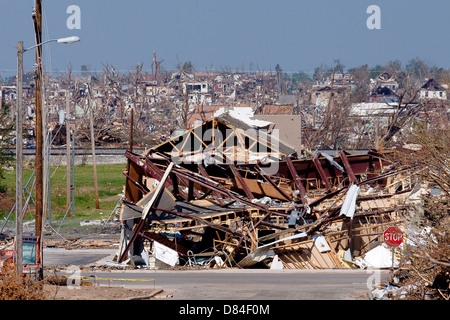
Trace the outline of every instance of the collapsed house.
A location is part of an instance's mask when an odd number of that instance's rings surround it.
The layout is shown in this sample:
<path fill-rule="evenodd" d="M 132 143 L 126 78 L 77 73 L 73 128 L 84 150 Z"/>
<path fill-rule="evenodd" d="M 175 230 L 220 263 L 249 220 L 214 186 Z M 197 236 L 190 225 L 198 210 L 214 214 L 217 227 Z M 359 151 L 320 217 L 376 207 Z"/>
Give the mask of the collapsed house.
<path fill-rule="evenodd" d="M 321 151 L 307 157 L 300 157 L 295 150 L 278 139 L 277 132 L 267 132 L 267 123 L 246 121 L 222 114 L 176 136 L 142 154 L 127 151 L 125 155 L 128 161 L 124 174 L 126 178 L 125 191 L 120 218 L 123 223 L 121 242 L 117 262 L 132 261 L 136 266 L 144 261 L 142 257 L 151 253 L 153 257 L 171 266 L 215 265 L 221 267 L 262 267 L 300 269 L 344 268 L 356 263 L 367 252 L 382 242 L 381 236 L 387 227 L 402 224 L 402 219 L 394 203 L 411 189 L 404 169 L 395 167 L 395 153 L 370 150 L 364 153 L 352 154 L 342 150 L 335 155 Z"/>

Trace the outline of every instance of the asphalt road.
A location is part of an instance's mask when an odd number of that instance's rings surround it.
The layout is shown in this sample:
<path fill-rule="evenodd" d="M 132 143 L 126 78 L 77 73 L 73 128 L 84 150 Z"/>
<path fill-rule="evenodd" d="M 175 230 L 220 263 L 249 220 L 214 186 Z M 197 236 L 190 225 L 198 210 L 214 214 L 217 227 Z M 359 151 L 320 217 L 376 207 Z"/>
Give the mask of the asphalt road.
<path fill-rule="evenodd" d="M 165 294 L 173 295 L 173 299 L 180 300 L 301 300 L 323 300 L 360 299 L 369 292 L 368 281 L 374 271 L 344 270 L 311 271 L 299 270 L 251 270 L 228 269 L 224 270 L 178 271 L 166 271 L 158 270 L 154 271 L 142 270 L 135 272 L 111 273 L 94 273 L 99 278 L 148 280 L 144 282 L 122 280 L 114 280 L 113 283 L 121 285 L 140 287 L 151 287 L 162 288 Z M 384 272 L 379 275 L 384 280 L 388 274 Z"/>
<path fill-rule="evenodd" d="M 44 254 L 44 266 L 68 265 L 66 275 L 95 276 L 97 284 L 104 285 L 113 285 L 140 288 L 162 288 L 165 295 L 173 295 L 170 299 L 179 300 L 322 300 L 364 299 L 370 288 L 376 281 L 385 281 L 389 275 L 387 271 L 350 269 L 330 270 L 278 270 L 256 269 L 221 269 L 175 271 L 158 269 L 154 270 L 143 269 L 106 272 L 77 273 L 77 266 L 98 265 L 111 260 L 114 254 L 114 250 L 93 249 L 89 250 L 79 250 L 45 249 Z"/>
<path fill-rule="evenodd" d="M 87 249 L 71 250 L 67 250 L 63 248 L 44 248 L 43 257 L 44 267 L 47 266 L 53 267 L 58 266 L 72 265 L 77 266 L 84 266 L 95 265 L 97 261 L 99 265 L 104 261 L 110 260 L 111 262 L 116 250 L 110 249 Z"/>

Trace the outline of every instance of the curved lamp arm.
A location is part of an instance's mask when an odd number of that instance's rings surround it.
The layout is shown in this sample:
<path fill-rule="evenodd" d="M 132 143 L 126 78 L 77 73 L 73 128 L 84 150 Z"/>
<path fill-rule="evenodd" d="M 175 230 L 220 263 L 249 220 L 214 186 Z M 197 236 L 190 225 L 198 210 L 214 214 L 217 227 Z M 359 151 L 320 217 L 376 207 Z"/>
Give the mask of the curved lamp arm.
<path fill-rule="evenodd" d="M 23 52 L 27 51 L 32 49 L 43 45 L 50 42 L 65 43 L 72 43 L 80 41 L 80 38 L 77 36 L 72 36 L 63 38 L 55 39 L 50 39 L 45 41 L 41 43 L 25 49 L 23 49 Z"/>

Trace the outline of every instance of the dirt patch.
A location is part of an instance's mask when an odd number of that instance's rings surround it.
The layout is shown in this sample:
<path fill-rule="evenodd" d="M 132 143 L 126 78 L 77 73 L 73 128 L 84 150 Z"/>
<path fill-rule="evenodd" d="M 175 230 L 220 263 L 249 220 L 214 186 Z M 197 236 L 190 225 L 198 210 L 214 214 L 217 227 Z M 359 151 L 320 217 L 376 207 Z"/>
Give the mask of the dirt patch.
<path fill-rule="evenodd" d="M 80 286 L 76 287 L 60 286 L 48 284 L 44 284 L 44 293 L 47 300 L 137 300 L 154 299 L 159 297 L 164 290 L 156 288 L 154 289 L 132 289 L 121 287 L 109 286 Z"/>

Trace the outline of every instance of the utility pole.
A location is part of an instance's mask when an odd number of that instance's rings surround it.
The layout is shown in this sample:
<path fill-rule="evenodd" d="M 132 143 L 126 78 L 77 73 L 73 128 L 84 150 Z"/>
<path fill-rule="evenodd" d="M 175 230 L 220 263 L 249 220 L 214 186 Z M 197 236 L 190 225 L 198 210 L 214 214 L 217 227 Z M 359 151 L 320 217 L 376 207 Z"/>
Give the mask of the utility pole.
<path fill-rule="evenodd" d="M 93 170 L 94 179 L 95 193 L 96 198 L 95 205 L 96 209 L 99 209 L 99 197 L 98 193 L 97 172 L 96 168 L 95 149 L 94 127 L 93 122 L 94 124 L 93 113 L 93 107 L 91 103 L 91 90 L 90 85 L 88 86 L 89 92 L 89 97 L 88 95 L 89 101 L 90 125 L 91 141 L 92 156 Z"/>
<path fill-rule="evenodd" d="M 130 111 L 130 124 L 129 143 L 129 151 L 132 152 L 133 152 L 133 137 L 134 117 L 134 108 L 131 108 Z M 132 182 L 127 177 L 126 181 L 125 190 L 125 196 L 128 196 L 130 191 L 129 192 L 130 188 L 129 185 L 132 185 Z M 127 162 L 127 169 L 126 167 L 127 174 L 129 174 L 130 168 L 130 159 L 128 159 Z M 124 227 L 126 223 L 125 224 L 125 220 L 123 226 Z"/>
<path fill-rule="evenodd" d="M 133 150 L 133 135 L 134 117 L 134 108 L 131 108 L 130 113 L 130 125 L 129 146 L 129 151 L 132 152 Z"/>
<path fill-rule="evenodd" d="M 75 144 L 75 132 L 72 132 L 72 173 L 72 215 L 75 216 L 75 209 L 74 205 L 75 201 L 75 195 L 74 197 L 75 191 L 75 175 L 74 171 L 75 165 L 75 152 L 74 148 Z"/>
<path fill-rule="evenodd" d="M 68 210 L 71 205 L 71 164 L 70 143 L 71 145 L 70 126 L 69 117 L 70 113 L 70 109 L 69 90 L 67 90 L 66 93 L 66 101 L 65 116 L 66 138 L 66 202 L 67 208 Z M 70 217 L 71 215 L 69 212 L 68 216 Z"/>
<path fill-rule="evenodd" d="M 42 51 L 42 46 L 36 46 L 36 71 L 35 89 L 36 111 L 35 109 L 36 117 L 36 154 L 35 158 L 36 166 L 36 202 L 35 225 L 35 234 L 40 240 L 40 245 L 41 247 L 39 261 L 41 272 L 42 273 L 42 269 L 43 263 L 42 259 L 43 245 L 42 236 L 43 200 L 43 136 L 42 105 L 42 99 L 41 95 L 42 85 L 42 67 L 41 63 Z M 42 7 L 41 0 L 36 0 L 35 10 L 33 14 L 33 18 L 34 24 L 36 45 L 42 44 Z M 41 279 L 43 274 L 40 274 Z"/>
<path fill-rule="evenodd" d="M 17 90 L 16 113 L 16 229 L 15 252 L 15 259 L 18 273 L 21 275 L 23 271 L 22 261 L 23 259 L 23 238 L 22 240 L 23 230 L 22 200 L 23 185 L 22 181 L 23 177 L 23 112 L 22 100 L 23 96 L 22 90 L 23 82 L 23 42 L 19 41 L 17 45 L 18 68 L 17 77 Z"/>

